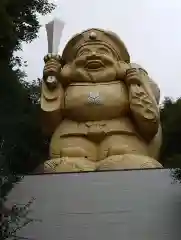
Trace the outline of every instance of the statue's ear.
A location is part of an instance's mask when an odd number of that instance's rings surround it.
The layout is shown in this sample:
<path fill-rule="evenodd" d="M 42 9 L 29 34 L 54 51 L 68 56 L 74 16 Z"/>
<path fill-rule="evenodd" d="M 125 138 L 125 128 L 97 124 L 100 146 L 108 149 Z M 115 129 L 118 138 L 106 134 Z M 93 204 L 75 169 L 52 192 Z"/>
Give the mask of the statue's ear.
<path fill-rule="evenodd" d="M 71 66 L 68 64 L 64 64 L 62 67 L 62 69 L 60 73 L 60 76 L 63 82 L 62 83 L 62 84 L 67 85 L 69 82 L 71 78 Z"/>

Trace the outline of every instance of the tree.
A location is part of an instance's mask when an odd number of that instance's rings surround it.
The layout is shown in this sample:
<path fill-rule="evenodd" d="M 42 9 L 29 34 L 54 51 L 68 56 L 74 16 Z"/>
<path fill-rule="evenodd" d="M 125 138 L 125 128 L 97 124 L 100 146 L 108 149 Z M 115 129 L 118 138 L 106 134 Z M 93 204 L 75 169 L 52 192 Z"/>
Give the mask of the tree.
<path fill-rule="evenodd" d="M 37 38 L 40 25 L 37 14 L 44 15 L 50 13 L 55 7 L 55 5 L 51 3 L 47 0 L 20 0 L 16 1 L 12 0 L 1 0 L 0 5 L 0 27 L 1 31 L 0 44 L 0 53 L 1 51 L 0 60 L 10 63 L 14 65 L 20 63 L 20 59 L 16 57 L 13 57 L 14 52 L 21 49 L 23 41 L 24 42 L 28 43 L 32 42 L 35 38 Z"/>
<path fill-rule="evenodd" d="M 171 175 L 173 179 L 174 183 L 181 183 L 181 168 L 174 168 L 176 169 L 171 169 Z"/>
<path fill-rule="evenodd" d="M 29 217 L 30 209 L 30 207 L 34 200 L 34 198 L 32 198 L 28 203 L 22 206 L 17 204 L 13 205 L 12 208 L 7 208 L 4 204 L 1 210 L 1 216 L 2 216 L 0 225 L 1 229 L 1 238 L 2 240 L 9 239 L 16 240 L 25 239 L 30 239 L 31 238 L 18 236 L 18 234 L 21 229 L 26 226 L 32 222 L 42 222 L 38 219 L 36 219 Z"/>
<path fill-rule="evenodd" d="M 0 0 L 0 28 L 1 30 L 0 37 L 0 116 L 0 178 L 1 182 L 0 187 L 1 196 L 0 200 L 1 206 L 1 217 L 5 217 L 1 221 L 1 239 L 6 239 L 12 237 L 17 240 L 16 231 L 33 220 L 27 218 L 27 208 L 31 202 L 22 207 L 14 207 L 11 209 L 5 208 L 6 197 L 16 183 L 23 178 L 17 176 L 17 172 L 28 172 L 36 166 L 38 160 L 41 160 L 42 148 L 44 141 L 41 131 L 39 131 L 39 122 L 37 121 L 39 112 L 38 107 L 38 91 L 40 86 L 39 82 L 35 81 L 31 84 L 26 83 L 24 80 L 25 73 L 21 71 L 19 67 L 23 64 L 22 59 L 15 55 L 17 50 L 21 50 L 22 46 L 22 43 L 28 43 L 37 37 L 40 26 L 38 19 L 37 14 L 44 15 L 51 12 L 55 7 L 55 5 L 48 2 L 48 0 L 20 0 L 16 1 L 12 0 Z M 14 228 L 11 224 L 15 224 Z M 21 222 L 23 218 L 25 221 Z"/>
<path fill-rule="evenodd" d="M 181 136 L 181 98 L 178 98 L 178 99 L 174 101 L 173 99 L 169 98 L 165 98 L 162 105 L 161 110 L 161 118 L 163 134 L 163 140 L 161 150 L 161 160 L 165 168 L 171 168 L 171 175 L 173 178 L 174 182 L 181 182 L 181 146 L 180 148 Z"/>
<path fill-rule="evenodd" d="M 181 167 L 181 146 L 180 148 L 181 136 L 181 98 L 179 98 L 175 101 L 170 98 L 165 98 L 162 105 L 161 110 L 161 119 L 163 134 L 163 140 L 161 150 L 161 160 L 164 165 L 164 167 L 173 168 L 177 168 Z"/>
<path fill-rule="evenodd" d="M 0 144 L 0 201 L 1 207 L 0 211 L 1 219 L 0 227 L 1 231 L 1 238 L 2 240 L 9 239 L 29 239 L 25 237 L 19 237 L 18 234 L 19 230 L 20 230 L 27 225 L 32 222 L 37 221 L 41 221 L 38 219 L 36 219 L 29 217 L 30 207 L 34 200 L 34 198 L 33 198 L 26 204 L 22 206 L 15 204 L 10 208 L 6 206 L 7 197 L 12 188 L 19 182 L 23 179 L 23 176 L 18 176 L 10 171 L 9 166 L 10 164 L 7 163 L 10 159 L 7 158 L 7 152 L 5 149 L 5 141 L 2 140 Z"/>
<path fill-rule="evenodd" d="M 24 81 L 25 73 L 21 71 L 19 67 L 23 64 L 22 59 L 21 59 L 15 55 L 17 50 L 21 50 L 22 46 L 22 43 L 29 43 L 38 36 L 38 32 L 40 27 L 38 15 L 45 15 L 51 12 L 56 6 L 47 0 L 20 0 L 16 1 L 12 0 L 0 0 L 0 27 L 1 31 L 0 40 L 0 66 L 1 70 L 0 79 L 0 142 L 4 140 L 4 155 L 12 171 L 17 172 L 25 173 L 33 170 L 41 159 L 45 157 L 44 155 L 46 143 L 46 139 L 42 136 L 40 128 L 39 119 L 38 92 L 40 84 L 37 80 L 30 84 Z"/>

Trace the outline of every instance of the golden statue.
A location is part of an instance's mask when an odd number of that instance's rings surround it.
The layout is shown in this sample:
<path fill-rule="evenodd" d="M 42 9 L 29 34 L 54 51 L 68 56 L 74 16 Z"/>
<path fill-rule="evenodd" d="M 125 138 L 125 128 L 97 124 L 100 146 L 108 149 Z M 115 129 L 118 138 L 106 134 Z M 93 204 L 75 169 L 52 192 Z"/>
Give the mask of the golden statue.
<path fill-rule="evenodd" d="M 44 163 L 43 172 L 69 172 L 92 171 L 120 169 L 162 168 L 161 164 L 158 162 L 159 150 L 161 143 L 161 131 L 158 106 L 160 94 L 157 84 L 152 81 L 145 70 L 137 64 L 130 63 L 130 56 L 124 44 L 117 35 L 112 32 L 99 29 L 89 29 L 76 35 L 67 43 L 61 57 L 58 55 L 49 54 L 44 58 L 45 64 L 43 75 L 42 89 L 41 96 L 42 124 L 44 133 L 51 136 L 50 149 L 49 151 L 50 159 Z"/>

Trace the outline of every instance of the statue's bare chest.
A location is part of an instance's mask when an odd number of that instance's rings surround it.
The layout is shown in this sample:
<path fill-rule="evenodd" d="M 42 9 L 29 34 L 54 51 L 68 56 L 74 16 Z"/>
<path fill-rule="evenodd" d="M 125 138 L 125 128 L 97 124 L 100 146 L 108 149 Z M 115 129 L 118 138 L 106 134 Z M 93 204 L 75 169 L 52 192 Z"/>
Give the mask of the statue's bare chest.
<path fill-rule="evenodd" d="M 126 112 L 128 108 L 128 93 L 125 84 L 121 82 L 116 81 L 111 83 L 89 84 L 91 83 L 81 84 L 73 84 L 68 87 L 65 92 L 65 108 L 68 112 L 70 117 L 82 120 L 95 120 L 110 119 L 116 117 L 118 117 Z"/>

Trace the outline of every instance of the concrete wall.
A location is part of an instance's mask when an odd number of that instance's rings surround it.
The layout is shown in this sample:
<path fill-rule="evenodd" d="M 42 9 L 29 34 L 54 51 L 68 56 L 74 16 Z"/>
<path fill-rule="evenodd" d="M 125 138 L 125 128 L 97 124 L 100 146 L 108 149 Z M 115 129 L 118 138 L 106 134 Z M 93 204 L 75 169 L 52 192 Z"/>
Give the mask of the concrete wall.
<path fill-rule="evenodd" d="M 138 171 L 129 171 L 109 172 L 95 173 L 73 174 L 51 175 L 29 176 L 25 177 L 23 181 L 15 187 L 9 196 L 9 204 L 16 203 L 27 203 L 31 197 L 35 197 L 36 199 L 32 206 L 32 215 L 37 218 L 42 219 L 42 223 L 37 223 L 31 224 L 24 228 L 19 235 L 26 237 L 30 237 L 37 240 L 134 240 L 174 240 L 181 239 L 181 184 L 172 184 L 169 170 L 140 170 Z"/>

